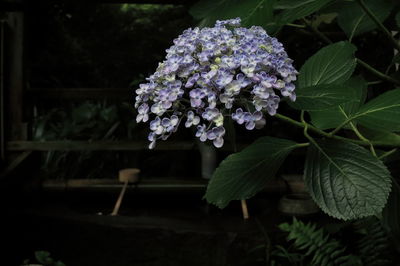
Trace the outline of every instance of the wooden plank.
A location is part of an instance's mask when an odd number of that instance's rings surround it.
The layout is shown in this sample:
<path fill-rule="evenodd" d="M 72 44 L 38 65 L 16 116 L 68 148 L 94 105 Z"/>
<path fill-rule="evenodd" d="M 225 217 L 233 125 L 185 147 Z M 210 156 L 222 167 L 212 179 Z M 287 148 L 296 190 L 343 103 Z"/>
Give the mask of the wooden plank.
<path fill-rule="evenodd" d="M 134 151 L 149 150 L 148 148 L 149 142 L 139 141 L 8 141 L 6 147 L 7 151 L 24 151 L 28 150 L 35 151 Z M 195 141 L 158 141 L 154 151 L 164 151 L 197 150 L 198 147 Z M 216 150 L 221 151 L 227 151 L 231 152 L 233 149 L 229 143 Z M 249 145 L 249 143 L 240 143 L 236 145 L 239 151 Z"/>
<path fill-rule="evenodd" d="M 47 141 L 43 142 L 39 141 L 9 141 L 7 144 L 7 150 L 12 151 L 22 151 L 26 150 L 39 151 L 78 151 L 82 150 L 89 151 L 102 151 L 132 151 L 147 150 L 149 142 L 119 141 L 92 141 L 94 142 L 86 141 Z M 164 150 L 191 150 L 196 148 L 195 142 L 160 142 L 156 145 L 155 151 Z"/>
<path fill-rule="evenodd" d="M 42 185 L 43 187 L 48 188 L 58 189 L 75 188 L 116 188 L 120 189 L 124 185 L 118 179 L 114 178 L 115 179 L 83 179 L 53 180 L 46 180 Z M 209 180 L 201 179 L 202 178 L 197 179 L 189 180 L 167 177 L 160 179 L 149 178 L 140 180 L 136 187 L 145 188 L 168 188 L 172 189 L 177 188 L 205 188 Z"/>
<path fill-rule="evenodd" d="M 6 144 L 6 150 L 11 151 L 140 151 L 144 150 L 153 151 L 148 149 L 149 142 L 139 141 L 8 141 Z M 154 151 L 172 151 L 197 150 L 198 146 L 195 141 L 158 141 Z M 217 149 L 217 151 L 232 152 L 234 148 L 228 143 L 222 147 Z M 305 152 L 305 149 L 297 149 L 290 154 L 298 156 L 304 156 Z M 237 143 L 237 150 L 239 151 L 250 145 L 250 143 Z"/>
<path fill-rule="evenodd" d="M 197 2 L 199 0 L 87 0 L 84 2 L 96 4 L 159 4 L 164 5 L 168 4 L 177 5 L 191 5 Z M 82 1 L 78 0 L 48 0 L 49 3 L 79 3 Z M 24 1 L 28 1 L 30 0 L 26 0 Z"/>
<path fill-rule="evenodd" d="M 66 99 L 118 99 L 133 100 L 134 89 L 126 88 L 30 88 L 27 92 L 29 97 L 38 98 L 45 100 Z"/>
<path fill-rule="evenodd" d="M 116 179 L 84 179 L 54 180 L 47 180 L 43 182 L 42 187 L 47 190 L 53 190 L 76 189 L 84 190 L 88 189 L 93 190 L 113 190 L 118 191 L 122 188 L 123 184 Z M 204 190 L 207 186 L 209 180 L 201 179 L 202 178 L 188 180 L 168 177 L 163 178 L 144 178 L 136 185 L 128 187 L 131 189 L 135 188 L 144 189 L 163 189 L 167 190 L 182 189 L 200 189 Z M 281 193 L 286 192 L 287 186 L 281 178 L 275 178 L 265 187 L 264 192 L 272 193 L 275 192 Z"/>

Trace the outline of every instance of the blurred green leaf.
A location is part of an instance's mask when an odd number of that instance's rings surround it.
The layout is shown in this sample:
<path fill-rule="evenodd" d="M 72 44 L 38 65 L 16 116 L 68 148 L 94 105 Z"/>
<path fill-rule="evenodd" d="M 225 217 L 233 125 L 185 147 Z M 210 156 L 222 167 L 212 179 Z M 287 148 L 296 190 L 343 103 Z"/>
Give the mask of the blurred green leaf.
<path fill-rule="evenodd" d="M 208 185 L 205 197 L 207 201 L 221 208 L 226 207 L 231 200 L 238 200 L 247 199 L 253 196 L 258 192 L 262 190 L 275 175 L 280 166 L 286 157 L 298 144 L 289 140 L 270 137 L 262 137 L 248 147 L 240 152 L 228 156 L 220 165 L 216 170 Z"/>
<path fill-rule="evenodd" d="M 325 110 L 334 107 L 336 107 L 347 102 L 356 101 L 353 97 L 353 92 L 351 88 L 347 86 L 339 84 L 323 84 L 319 85 L 305 87 L 301 87 L 296 90 L 297 97 L 295 102 L 289 102 L 289 105 L 294 108 L 300 110 L 312 111 L 316 111 Z"/>
<path fill-rule="evenodd" d="M 192 6 L 189 12 L 195 18 L 201 20 L 200 25 L 201 27 L 209 26 L 213 26 L 217 20 L 229 19 L 239 17 L 242 19 L 242 26 L 249 27 L 254 25 L 266 27 L 269 23 L 273 21 L 273 9 L 275 0 L 249 0 L 245 1 L 239 0 L 202 0 Z"/>
<path fill-rule="evenodd" d="M 115 106 L 108 106 L 110 107 L 105 107 L 101 109 L 100 108 L 99 114 L 100 118 L 105 121 L 111 123 L 117 119 L 117 111 Z"/>
<path fill-rule="evenodd" d="M 400 63 L 400 53 L 398 53 L 393 57 L 392 62 L 393 63 Z"/>
<path fill-rule="evenodd" d="M 345 121 L 349 117 L 358 111 L 359 107 L 364 103 L 366 96 L 367 82 L 360 77 L 355 77 L 357 78 L 352 78 L 345 82 L 343 86 L 345 86 L 350 94 L 348 98 L 354 100 L 329 109 L 316 112 L 310 112 L 312 124 L 319 128 L 324 130 L 326 129 L 335 128 Z"/>
<path fill-rule="evenodd" d="M 87 102 L 78 106 L 72 110 L 72 119 L 77 123 L 82 123 L 92 119 L 94 116 L 96 112 L 96 108 L 94 105 Z"/>
<path fill-rule="evenodd" d="M 305 164 L 304 179 L 309 192 L 314 200 L 324 212 L 335 218 L 346 220 L 356 219 L 373 215 L 379 215 L 386 204 L 391 188 L 391 177 L 389 172 L 384 164 L 367 150 L 355 144 L 346 142 L 329 140 L 318 141 L 318 146 L 312 145 L 309 147 Z"/>
<path fill-rule="evenodd" d="M 279 1 L 277 4 L 278 7 L 285 7 L 283 11 L 278 16 L 278 24 L 283 24 L 290 23 L 300 18 L 302 18 L 312 14 L 331 2 L 333 0 L 310 0 L 302 1 L 296 0 L 298 1 Z"/>
<path fill-rule="evenodd" d="M 50 258 L 50 253 L 47 251 L 36 251 L 35 253 L 35 257 L 38 262 L 42 264 L 47 265 L 52 264 L 54 262 L 52 258 Z"/>
<path fill-rule="evenodd" d="M 396 15 L 395 19 L 398 27 L 400 28 L 400 13 L 399 11 Z"/>
<path fill-rule="evenodd" d="M 298 80 L 298 88 L 307 87 L 319 84 L 339 84 L 349 79 L 353 72 L 356 64 L 354 53 L 356 51 L 356 47 L 348 42 L 341 41 L 327 46 L 321 49 L 307 60 L 301 68 Z"/>
<path fill-rule="evenodd" d="M 376 23 L 370 19 L 370 18 L 356 1 L 351 2 L 343 2 L 338 14 L 338 23 L 339 25 L 349 38 L 351 40 L 355 36 L 367 32 L 376 28 Z M 378 20 L 382 22 L 388 17 L 393 6 L 389 1 L 379 0 L 381 1 L 371 0 L 365 0 L 365 4 L 371 9 Z"/>

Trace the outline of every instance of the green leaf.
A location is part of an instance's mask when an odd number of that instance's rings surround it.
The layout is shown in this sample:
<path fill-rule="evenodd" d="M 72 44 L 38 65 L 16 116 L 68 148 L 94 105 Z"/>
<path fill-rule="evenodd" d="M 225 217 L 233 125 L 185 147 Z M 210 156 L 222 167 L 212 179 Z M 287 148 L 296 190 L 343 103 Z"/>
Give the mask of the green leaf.
<path fill-rule="evenodd" d="M 279 24 L 283 24 L 290 23 L 298 19 L 312 14 L 320 9 L 332 1 L 333 0 L 307 0 L 305 1 L 297 0 L 295 1 L 281 1 L 276 4 L 277 8 L 284 9 L 284 10 L 278 17 Z"/>
<path fill-rule="evenodd" d="M 300 110 L 314 111 L 319 110 L 325 110 L 330 108 L 339 106 L 341 104 L 348 102 L 352 100 L 353 93 L 352 89 L 347 86 L 335 84 L 330 85 L 323 84 L 302 88 L 296 89 L 296 101 L 289 103 L 291 107 Z"/>
<path fill-rule="evenodd" d="M 321 84 L 339 84 L 349 79 L 353 72 L 356 64 L 356 60 L 353 53 L 356 51 L 356 47 L 348 42 L 342 42 L 344 41 L 329 45 L 321 49 L 307 60 L 300 70 L 300 74 L 298 80 L 298 88 L 306 87 Z"/>
<path fill-rule="evenodd" d="M 349 38 L 351 40 L 355 36 L 367 32 L 376 28 L 376 24 L 364 11 L 356 1 L 351 2 L 343 2 L 338 15 L 338 23 L 339 25 Z M 365 3 L 368 8 L 373 11 L 373 12 L 379 21 L 382 22 L 388 17 L 392 8 L 392 4 L 388 1 L 384 1 L 382 0 L 378 1 L 374 0 L 366 0 Z"/>
<path fill-rule="evenodd" d="M 400 145 L 400 135 L 392 132 L 377 130 L 364 128 L 360 130 L 363 135 L 364 136 L 368 139 L 372 141 L 381 141 L 395 145 Z"/>
<path fill-rule="evenodd" d="M 396 22 L 398 27 L 400 28 L 400 12 L 398 12 L 395 18 Z"/>
<path fill-rule="evenodd" d="M 381 212 L 387 201 L 391 187 L 391 180 L 390 173 L 382 162 L 365 149 L 355 144 L 338 141 L 328 140 L 320 141 L 318 146 L 311 145 L 308 150 L 305 166 L 304 179 L 309 192 L 312 197 L 322 210 L 333 217 L 345 220 L 356 219 L 381 213 Z"/>
<path fill-rule="evenodd" d="M 378 130 L 395 131 L 400 131 L 400 89 L 395 89 L 386 92 L 368 102 L 360 108 L 360 110 L 351 118 L 356 120 L 357 122 L 366 127 Z"/>
<path fill-rule="evenodd" d="M 226 207 L 230 201 L 237 200 L 248 199 L 263 189 L 270 180 L 274 178 L 275 174 L 286 157 L 297 145 L 294 141 L 270 137 L 262 137 L 248 147 L 240 152 L 228 156 L 220 165 L 216 170 L 207 188 L 205 196 L 208 202 L 216 205 L 221 208 Z"/>
<path fill-rule="evenodd" d="M 239 0 L 202 0 L 192 6 L 189 12 L 195 18 L 201 20 L 200 26 L 213 26 L 217 20 L 229 19 L 239 17 L 242 19 L 242 26 L 249 27 L 254 25 L 265 26 L 273 20 L 273 8 L 275 0 L 249 0 L 245 1 Z"/>
<path fill-rule="evenodd" d="M 312 124 L 319 128 L 323 130 L 332 128 L 336 128 L 338 126 L 356 112 L 357 112 L 360 106 L 364 103 L 367 91 L 366 92 L 367 85 L 366 81 L 359 77 L 355 77 L 348 80 L 343 85 L 349 88 L 350 98 L 354 100 L 329 109 L 316 112 L 310 112 Z"/>

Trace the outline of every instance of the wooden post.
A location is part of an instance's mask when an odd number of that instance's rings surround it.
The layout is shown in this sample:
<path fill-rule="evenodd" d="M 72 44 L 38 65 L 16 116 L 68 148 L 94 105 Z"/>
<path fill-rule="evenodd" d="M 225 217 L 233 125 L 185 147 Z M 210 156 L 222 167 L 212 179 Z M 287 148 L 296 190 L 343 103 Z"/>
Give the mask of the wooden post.
<path fill-rule="evenodd" d="M 6 82 L 6 96 L 8 100 L 6 117 L 9 131 L 7 132 L 9 135 L 8 139 L 15 140 L 23 140 L 27 138 L 26 130 L 26 126 L 23 122 L 23 102 L 24 82 L 23 59 L 24 24 L 24 14 L 20 11 L 15 12 L 8 12 L 6 20 L 8 25 L 8 29 L 6 37 L 7 41 L 6 54 L 6 65 L 5 70 L 7 75 Z"/>
<path fill-rule="evenodd" d="M 5 104 L 4 97 L 4 64 L 5 62 L 4 57 L 5 53 L 4 52 L 5 40 L 4 36 L 5 36 L 4 30 L 5 32 L 5 20 L 2 19 L 0 22 L 0 158 L 1 162 L 4 162 L 5 158 L 5 137 L 4 114 L 5 110 L 4 105 Z"/>

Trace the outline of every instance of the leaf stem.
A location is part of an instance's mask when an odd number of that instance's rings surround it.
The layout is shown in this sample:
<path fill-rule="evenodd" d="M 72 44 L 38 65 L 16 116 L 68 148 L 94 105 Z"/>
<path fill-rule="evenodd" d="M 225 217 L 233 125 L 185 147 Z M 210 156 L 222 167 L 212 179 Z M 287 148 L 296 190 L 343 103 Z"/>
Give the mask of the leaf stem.
<path fill-rule="evenodd" d="M 393 78 L 379 71 L 362 60 L 358 58 L 357 59 L 357 63 L 376 76 L 384 80 L 391 82 L 395 84 L 400 85 L 400 81 Z"/>
<path fill-rule="evenodd" d="M 303 147 L 307 147 L 311 144 L 308 142 L 304 143 L 299 143 L 295 146 L 300 148 Z"/>
<path fill-rule="evenodd" d="M 367 82 L 367 85 L 371 86 L 372 85 L 380 84 L 383 82 L 379 80 L 377 81 L 373 81 Z"/>
<path fill-rule="evenodd" d="M 323 40 L 327 43 L 330 44 L 334 43 L 324 34 L 320 31 L 319 31 L 317 27 L 314 26 L 309 22 L 305 19 L 304 18 L 302 19 L 303 21 L 311 30 L 312 31 Z"/>
<path fill-rule="evenodd" d="M 379 20 L 371 10 L 366 5 L 364 1 L 365 0 L 357 0 L 358 3 L 365 12 L 375 23 L 385 34 L 389 39 L 392 43 L 393 46 L 399 51 L 400 51 L 400 46 L 399 42 L 395 39 L 389 31 Z"/>
<path fill-rule="evenodd" d="M 389 156 L 397 151 L 397 148 L 396 148 L 394 149 L 393 149 L 389 151 L 384 153 L 380 156 L 377 158 L 381 160 L 382 159 L 388 156 Z"/>
<path fill-rule="evenodd" d="M 376 157 L 377 157 L 373 144 L 359 132 L 357 128 L 352 121 L 351 123 L 350 121 L 350 125 L 352 129 L 357 136 L 361 140 L 369 143 L 370 145 L 370 150 L 372 154 Z"/>
<path fill-rule="evenodd" d="M 333 135 L 335 134 L 328 133 L 313 126 L 305 122 L 305 123 L 300 122 L 288 117 L 281 114 L 275 114 L 275 117 L 283 121 L 303 129 L 306 125 L 308 129 L 322 136 L 335 139 L 354 143 L 359 145 L 366 146 L 370 146 L 370 144 L 375 145 L 373 146 L 392 147 L 400 147 L 400 144 L 394 144 L 389 142 L 379 141 L 373 141 L 367 142 L 360 140 L 351 139 L 339 136 Z M 345 125 L 346 124 L 350 121 L 346 121 Z"/>
<path fill-rule="evenodd" d="M 304 116 L 304 110 L 302 110 L 301 113 L 301 121 L 304 126 L 304 128 L 303 133 L 306 138 L 314 145 L 319 149 L 320 149 L 319 145 L 316 142 L 308 133 L 308 128 L 309 124 L 305 121 Z"/>
<path fill-rule="evenodd" d="M 298 28 L 306 28 L 306 25 L 296 24 L 291 23 L 287 23 L 284 25 Z"/>
<path fill-rule="evenodd" d="M 348 118 L 344 121 L 332 131 L 329 133 L 329 137 L 332 137 L 346 125 L 353 120 L 351 119 L 353 118 Z"/>
<path fill-rule="evenodd" d="M 274 115 L 279 119 L 294 125 L 298 127 L 304 127 L 304 124 L 291 118 L 277 113 L 277 114 Z M 308 128 L 317 133 L 324 136 L 329 136 L 329 134 L 324 131 L 321 130 L 309 124 L 308 123 Z"/>

